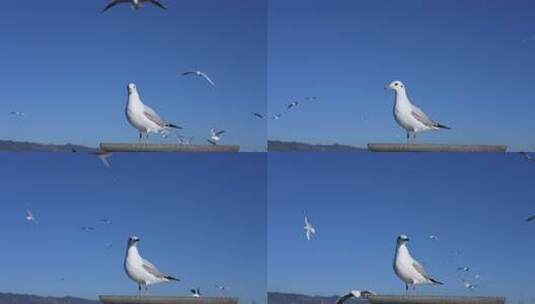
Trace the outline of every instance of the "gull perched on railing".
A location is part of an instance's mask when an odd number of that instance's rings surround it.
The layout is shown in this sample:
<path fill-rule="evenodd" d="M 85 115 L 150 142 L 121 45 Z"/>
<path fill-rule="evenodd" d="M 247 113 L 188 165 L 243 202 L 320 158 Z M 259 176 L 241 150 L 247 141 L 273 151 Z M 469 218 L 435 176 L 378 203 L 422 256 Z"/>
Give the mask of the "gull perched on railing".
<path fill-rule="evenodd" d="M 393 265 L 395 273 L 405 284 L 407 292 L 410 284 L 415 289 L 416 285 L 425 284 L 436 285 L 434 284 L 442 285 L 444 284 L 429 276 L 421 264 L 412 257 L 406 245 L 409 239 L 406 235 L 400 235 L 397 239 L 397 243 Z"/>
<path fill-rule="evenodd" d="M 145 139 L 148 140 L 148 133 L 156 133 L 160 134 L 166 132 L 171 128 L 182 129 L 182 128 L 163 119 L 151 108 L 143 103 L 140 98 L 136 85 L 133 83 L 128 84 L 128 98 L 126 108 L 126 116 L 129 123 L 139 131 L 139 136 L 140 142 L 143 142 L 143 135 L 145 135 Z"/>
<path fill-rule="evenodd" d="M 137 236 L 132 236 L 128 239 L 126 256 L 124 262 L 124 266 L 127 276 L 138 284 L 138 289 L 141 293 L 142 285 L 147 293 L 148 291 L 148 286 L 154 284 L 175 281 L 180 281 L 179 279 L 165 274 L 160 271 L 151 263 L 140 256 L 137 245 L 140 240 Z"/>
<path fill-rule="evenodd" d="M 162 9 L 168 9 L 158 1 L 156 0 L 113 0 L 100 12 L 103 13 L 105 12 L 109 9 L 119 4 L 125 4 L 130 3 L 132 8 L 136 10 L 140 9 L 143 5 L 145 3 L 150 3 Z"/>
<path fill-rule="evenodd" d="M 428 131 L 443 129 L 450 129 L 449 127 L 431 120 L 421 109 L 411 103 L 407 95 L 405 85 L 400 81 L 391 81 L 389 85 L 385 86 L 385 89 L 390 89 L 395 91 L 394 117 L 396 121 L 402 128 L 406 130 L 407 142 L 408 144 L 411 133 L 415 139 L 417 132 Z"/>

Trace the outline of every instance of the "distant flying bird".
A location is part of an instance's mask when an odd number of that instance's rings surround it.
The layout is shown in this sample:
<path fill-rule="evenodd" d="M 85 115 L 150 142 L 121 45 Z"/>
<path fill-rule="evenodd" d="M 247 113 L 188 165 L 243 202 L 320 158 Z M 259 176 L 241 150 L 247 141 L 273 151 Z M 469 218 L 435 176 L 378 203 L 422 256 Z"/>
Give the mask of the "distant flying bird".
<path fill-rule="evenodd" d="M 476 288 L 478 286 L 473 284 L 472 284 L 465 280 L 461 280 L 461 283 L 462 281 L 464 287 L 467 289 L 472 290 Z"/>
<path fill-rule="evenodd" d="M 112 154 L 112 153 L 99 150 L 97 151 L 92 152 L 93 155 L 99 158 L 99 159 L 105 167 L 110 168 L 111 168 L 111 166 L 108 160 L 108 159 Z"/>
<path fill-rule="evenodd" d="M 100 219 L 100 222 L 107 225 L 111 225 L 112 224 L 112 220 L 107 218 L 104 218 Z"/>
<path fill-rule="evenodd" d="M 299 105 L 299 102 L 298 101 L 294 101 L 292 102 L 289 104 L 288 104 L 287 108 L 288 110 Z"/>
<path fill-rule="evenodd" d="M 214 128 L 213 127 L 210 131 L 211 136 L 209 140 L 207 141 L 213 145 L 217 145 L 218 143 L 221 139 L 221 135 L 225 133 L 226 132 L 225 130 L 221 130 L 219 131 Z"/>
<path fill-rule="evenodd" d="M 256 113 L 253 113 L 254 116 L 258 118 L 263 119 L 264 117 L 262 114 L 258 113 L 254 112 Z"/>
<path fill-rule="evenodd" d="M 405 235 L 401 235 L 397 238 L 395 256 L 393 265 L 395 273 L 405 284 L 406 290 L 408 290 L 410 284 L 415 289 L 416 285 L 423 284 L 436 285 L 434 284 L 443 285 L 442 283 L 429 276 L 422 265 L 412 257 L 407 247 L 407 243 L 410 239 Z"/>
<path fill-rule="evenodd" d="M 311 101 L 317 101 L 319 98 L 316 96 L 309 96 L 304 98 L 306 99 L 304 100 Z"/>
<path fill-rule="evenodd" d="M 470 267 L 466 266 L 461 266 L 463 267 L 458 267 L 457 270 L 464 272 L 468 272 L 472 269 Z"/>
<path fill-rule="evenodd" d="M 277 114 L 272 115 L 272 117 L 271 118 L 275 120 L 277 120 L 281 118 L 282 114 L 277 113 Z"/>
<path fill-rule="evenodd" d="M 224 291 L 228 289 L 227 287 L 221 285 L 217 285 L 216 283 L 215 287 L 221 291 Z"/>
<path fill-rule="evenodd" d="M 30 222 L 32 222 L 36 224 L 37 224 L 37 221 L 35 217 L 31 211 L 32 210 L 26 209 L 26 215 L 25 219 Z"/>
<path fill-rule="evenodd" d="M 91 226 L 84 226 L 80 227 L 80 231 L 81 230 L 86 232 L 95 230 L 95 228 Z"/>
<path fill-rule="evenodd" d="M 207 82 L 208 82 L 213 86 L 215 86 L 215 84 L 207 74 L 201 71 L 197 70 L 195 71 L 188 71 L 182 74 L 183 76 L 187 76 L 191 75 L 204 78 Z"/>
<path fill-rule="evenodd" d="M 201 289 L 197 288 L 195 289 L 190 289 L 191 295 L 192 297 L 196 298 L 200 298 L 201 295 L 200 290 Z"/>
<path fill-rule="evenodd" d="M 131 82 L 128 86 L 128 99 L 126 107 L 126 116 L 129 123 L 139 131 L 139 138 L 141 143 L 143 139 L 144 134 L 148 140 L 148 133 L 156 133 L 160 134 L 170 129 L 168 128 L 182 129 L 182 128 L 163 119 L 151 108 L 143 103 L 140 97 L 135 84 Z"/>
<path fill-rule="evenodd" d="M 305 223 L 304 229 L 305 231 L 306 239 L 310 241 L 312 237 L 316 232 L 316 231 L 311 222 L 309 218 L 305 215 L 304 219 Z"/>
<path fill-rule="evenodd" d="M 406 131 L 407 143 L 409 143 L 411 132 L 414 138 L 416 138 L 416 133 L 418 132 L 443 129 L 450 129 L 449 127 L 431 120 L 421 109 L 411 103 L 406 93 L 405 85 L 400 81 L 391 81 L 389 85 L 385 86 L 385 89 L 390 89 L 395 91 L 394 117 L 397 123 Z"/>
<path fill-rule="evenodd" d="M 360 299 L 366 299 L 371 295 L 376 295 L 376 293 L 375 292 L 366 290 L 362 291 L 356 290 L 352 290 L 351 292 L 339 298 L 336 302 L 336 304 L 342 304 L 346 301 L 353 298 Z"/>
<path fill-rule="evenodd" d="M 149 286 L 154 284 L 180 280 L 174 277 L 165 274 L 160 271 L 151 263 L 140 256 L 137 245 L 140 240 L 137 236 L 132 236 L 128 239 L 126 256 L 124 262 L 125 271 L 128 277 L 138 284 L 138 290 L 141 292 L 143 285 L 147 293 Z"/>
<path fill-rule="evenodd" d="M 530 217 L 526 219 L 526 222 L 530 222 L 535 220 L 535 214 L 534 216 L 530 216 Z"/>
<path fill-rule="evenodd" d="M 20 111 L 12 111 L 8 113 L 13 116 L 18 116 L 20 117 L 25 116 L 25 113 Z"/>
<path fill-rule="evenodd" d="M 438 240 L 438 237 L 435 235 L 431 235 L 430 234 L 429 239 L 434 240 Z"/>
<path fill-rule="evenodd" d="M 109 9 L 119 4 L 123 4 L 130 3 L 133 9 L 137 10 L 141 8 L 144 3 L 150 3 L 162 9 L 168 9 L 158 1 L 156 0 L 113 0 L 100 12 L 102 13 L 106 12 Z"/>

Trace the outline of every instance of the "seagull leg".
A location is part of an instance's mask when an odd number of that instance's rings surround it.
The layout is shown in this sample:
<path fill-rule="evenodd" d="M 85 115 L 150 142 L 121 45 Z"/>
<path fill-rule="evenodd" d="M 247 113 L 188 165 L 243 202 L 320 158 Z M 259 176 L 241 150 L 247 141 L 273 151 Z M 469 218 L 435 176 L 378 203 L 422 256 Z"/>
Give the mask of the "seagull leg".
<path fill-rule="evenodd" d="M 411 143 L 410 142 L 410 132 L 408 131 L 406 132 L 406 136 L 407 144 Z"/>
<path fill-rule="evenodd" d="M 408 295 L 408 290 L 409 288 L 407 282 L 405 285 L 406 288 L 404 289 L 406 290 L 405 294 Z"/>
<path fill-rule="evenodd" d="M 138 284 L 138 295 L 141 296 L 142 292 L 141 284 Z"/>
<path fill-rule="evenodd" d="M 139 132 L 139 143 L 142 143 L 142 134 L 143 133 Z"/>

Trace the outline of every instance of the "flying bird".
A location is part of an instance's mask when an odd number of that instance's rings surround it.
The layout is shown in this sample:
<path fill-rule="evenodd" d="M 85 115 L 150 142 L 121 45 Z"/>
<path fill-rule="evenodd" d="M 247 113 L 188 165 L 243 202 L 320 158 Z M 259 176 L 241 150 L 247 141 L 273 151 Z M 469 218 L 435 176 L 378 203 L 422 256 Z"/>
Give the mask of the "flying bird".
<path fill-rule="evenodd" d="M 210 132 L 211 136 L 209 140 L 207 141 L 213 145 L 217 145 L 218 143 L 221 139 L 221 135 L 225 133 L 227 131 L 223 130 L 219 130 L 219 131 L 214 128 L 211 128 Z"/>
<path fill-rule="evenodd" d="M 431 120 L 421 109 L 411 103 L 406 93 L 405 85 L 400 81 L 391 81 L 389 85 L 385 86 L 385 89 L 390 89 L 395 91 L 394 117 L 397 123 L 406 131 L 407 143 L 409 143 L 411 133 L 415 139 L 417 132 L 445 129 L 450 129 L 449 127 Z"/>
<path fill-rule="evenodd" d="M 141 143 L 143 140 L 143 135 L 145 135 L 147 140 L 149 133 L 156 133 L 160 134 L 169 130 L 169 128 L 182 129 L 182 127 L 176 125 L 168 122 L 160 117 L 153 109 L 143 103 L 140 97 L 135 84 L 131 82 L 128 86 L 128 99 L 126 107 L 126 116 L 129 123 L 139 131 L 139 139 Z"/>
<path fill-rule="evenodd" d="M 530 217 L 526 219 L 526 222 L 530 222 L 535 220 L 535 214 L 534 216 L 530 216 Z"/>
<path fill-rule="evenodd" d="M 137 283 L 139 292 L 141 292 L 143 286 L 146 292 L 148 292 L 148 287 L 154 284 L 175 281 L 180 281 L 179 279 L 165 274 L 160 271 L 151 263 L 140 256 L 137 245 L 140 240 L 137 236 L 132 236 L 128 239 L 126 256 L 124 262 L 124 266 L 127 276 L 132 280 Z"/>
<path fill-rule="evenodd" d="M 8 113 L 13 116 L 18 116 L 20 117 L 25 116 L 25 113 L 21 111 L 12 111 Z"/>
<path fill-rule="evenodd" d="M 195 288 L 197 289 L 190 289 L 191 295 L 192 297 L 196 298 L 200 298 L 201 294 L 200 292 L 200 288 Z"/>
<path fill-rule="evenodd" d="M 429 239 L 434 240 L 438 240 L 438 237 L 435 235 L 431 235 L 430 234 Z"/>
<path fill-rule="evenodd" d="M 258 113 L 254 112 L 256 113 L 253 113 L 254 116 L 260 119 L 263 119 L 264 117 L 262 114 Z"/>
<path fill-rule="evenodd" d="M 108 4 L 107 4 L 101 12 L 102 13 L 106 12 L 109 9 L 119 4 L 125 4 L 130 3 L 132 8 L 136 10 L 140 9 L 143 5 L 145 3 L 149 3 L 154 5 L 162 9 L 168 9 L 162 4 L 156 0 L 113 0 Z"/>
<path fill-rule="evenodd" d="M 304 100 L 311 101 L 317 101 L 319 98 L 316 96 L 308 96 L 304 98 L 306 99 Z"/>
<path fill-rule="evenodd" d="M 309 218 L 305 215 L 304 219 L 305 223 L 304 229 L 305 231 L 306 239 L 310 241 L 313 235 L 315 235 L 316 231 L 311 222 Z"/>
<path fill-rule="evenodd" d="M 201 71 L 197 70 L 195 71 L 188 71 L 182 74 L 183 76 L 187 76 L 191 75 L 203 78 L 208 82 L 209 82 L 210 85 L 215 86 L 215 84 L 207 74 Z"/>
<path fill-rule="evenodd" d="M 458 267 L 457 270 L 464 272 L 468 272 L 472 269 L 470 267 L 466 266 L 461 266 L 463 267 Z"/>
<path fill-rule="evenodd" d="M 108 218 L 104 218 L 100 219 L 100 222 L 107 225 L 111 225 L 112 224 L 112 220 Z"/>
<path fill-rule="evenodd" d="M 462 281 L 464 287 L 467 289 L 472 290 L 476 288 L 477 286 L 473 284 L 472 284 L 465 280 L 461 280 L 461 283 Z"/>
<path fill-rule="evenodd" d="M 80 230 L 85 232 L 94 231 L 95 229 L 94 227 L 90 226 L 84 226 L 80 227 Z"/>
<path fill-rule="evenodd" d="M 37 221 L 35 217 L 31 211 L 32 210 L 26 209 L 26 218 L 25 216 L 26 221 L 35 223 L 36 225 L 37 223 Z"/>
<path fill-rule="evenodd" d="M 275 120 L 277 120 L 281 118 L 282 114 L 277 113 L 277 114 L 272 115 L 272 117 L 271 118 Z"/>
<path fill-rule="evenodd" d="M 288 110 L 299 105 L 299 101 L 295 101 L 291 102 L 290 104 L 288 104 L 287 108 Z"/>
<path fill-rule="evenodd" d="M 342 304 L 346 301 L 353 298 L 360 299 L 366 299 L 371 295 L 376 295 L 376 293 L 372 291 L 366 290 L 362 291 L 356 290 L 352 290 L 351 292 L 339 298 L 336 302 L 336 304 Z"/>
<path fill-rule="evenodd" d="M 430 277 L 421 264 L 412 257 L 407 247 L 407 243 L 410 239 L 405 235 L 400 235 L 397 239 L 395 255 L 393 266 L 395 274 L 405 283 L 406 291 L 408 291 L 409 285 L 412 285 L 413 289 L 415 289 L 417 285 L 423 284 L 436 285 L 434 284 L 442 285 L 444 284 Z"/>
<path fill-rule="evenodd" d="M 215 287 L 221 291 L 226 291 L 228 288 L 222 285 L 217 285 L 216 283 Z"/>

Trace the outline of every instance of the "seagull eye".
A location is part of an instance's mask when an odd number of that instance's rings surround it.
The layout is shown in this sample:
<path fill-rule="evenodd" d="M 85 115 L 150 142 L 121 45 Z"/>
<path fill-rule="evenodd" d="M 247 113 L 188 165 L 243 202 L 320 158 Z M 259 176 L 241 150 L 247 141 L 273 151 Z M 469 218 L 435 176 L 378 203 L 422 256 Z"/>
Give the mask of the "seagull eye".
<path fill-rule="evenodd" d="M 395 83 L 394 86 L 398 86 L 398 83 Z"/>

